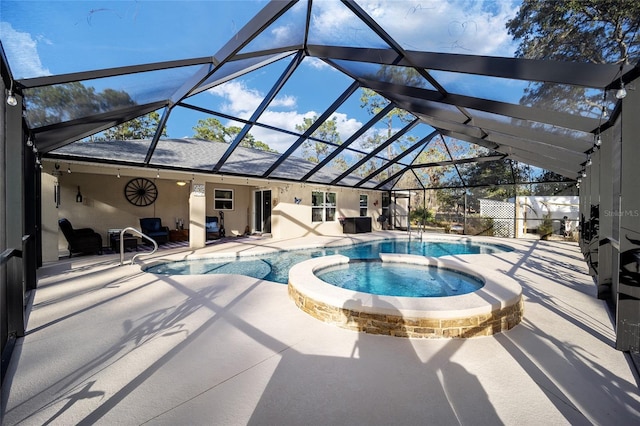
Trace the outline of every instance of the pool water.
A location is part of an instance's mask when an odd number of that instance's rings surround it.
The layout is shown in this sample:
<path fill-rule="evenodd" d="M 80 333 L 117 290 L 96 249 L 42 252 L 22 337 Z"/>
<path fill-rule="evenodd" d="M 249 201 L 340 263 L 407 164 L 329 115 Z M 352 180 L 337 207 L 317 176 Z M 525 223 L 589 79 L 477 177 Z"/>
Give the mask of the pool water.
<path fill-rule="evenodd" d="M 473 254 L 502 252 L 511 250 L 503 246 L 465 242 L 398 240 L 386 240 L 332 248 L 294 250 L 281 252 L 268 255 L 248 256 L 230 259 L 226 258 L 213 258 L 188 260 L 172 262 L 155 265 L 145 269 L 146 272 L 165 275 L 218 274 L 237 274 L 284 284 L 288 284 L 288 272 L 292 266 L 302 261 L 318 257 L 337 254 L 341 254 L 352 259 L 379 259 L 379 253 L 390 253 L 411 254 L 434 257 L 449 255 Z"/>
<path fill-rule="evenodd" d="M 473 292 L 483 287 L 482 281 L 468 275 L 447 269 L 420 265 L 385 263 L 378 261 L 359 261 L 326 268 L 316 272 L 315 276 L 328 283 L 345 289 L 379 295 L 407 297 L 442 297 L 460 295 Z"/>

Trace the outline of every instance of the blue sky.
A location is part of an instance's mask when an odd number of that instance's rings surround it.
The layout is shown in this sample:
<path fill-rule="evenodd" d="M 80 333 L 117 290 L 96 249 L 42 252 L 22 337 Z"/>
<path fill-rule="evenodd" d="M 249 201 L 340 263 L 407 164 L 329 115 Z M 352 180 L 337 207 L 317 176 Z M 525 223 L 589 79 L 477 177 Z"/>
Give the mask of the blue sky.
<path fill-rule="evenodd" d="M 1 2 L 0 36 L 15 78 L 26 78 L 161 61 L 214 55 L 267 2 L 245 0 L 241 1 L 172 2 L 168 1 L 94 1 Z M 505 22 L 516 14 L 518 2 L 469 0 L 457 1 L 430 0 L 426 1 L 366 1 L 358 2 L 380 25 L 406 49 L 512 57 L 516 47 L 505 29 Z M 321 114 L 351 82 L 349 78 L 318 60 L 307 58 L 260 121 L 292 131 L 306 117 Z M 281 61 L 201 94 L 188 101 L 200 106 L 247 119 L 287 64 Z M 362 47 L 379 47 L 383 44 L 375 35 L 355 20 L 351 12 L 338 1 L 315 0 L 310 32 L 310 42 Z M 434 74 L 449 92 L 517 103 L 526 84 L 479 77 L 440 72 Z M 129 92 L 136 101 L 142 103 L 153 99 L 159 93 L 170 92 L 176 88 L 171 84 L 193 70 L 174 70 L 87 82 L 98 90 L 108 87 Z M 298 40 L 307 3 L 302 0 L 251 45 L 257 47 Z M 343 140 L 368 119 L 360 108 L 357 94 L 335 114 Z M 193 134 L 192 128 L 204 114 L 175 109 L 168 123 L 169 137 L 187 137 Z M 282 152 L 290 141 L 288 137 L 280 140 L 271 132 L 262 134 L 255 128 L 254 136 Z"/>

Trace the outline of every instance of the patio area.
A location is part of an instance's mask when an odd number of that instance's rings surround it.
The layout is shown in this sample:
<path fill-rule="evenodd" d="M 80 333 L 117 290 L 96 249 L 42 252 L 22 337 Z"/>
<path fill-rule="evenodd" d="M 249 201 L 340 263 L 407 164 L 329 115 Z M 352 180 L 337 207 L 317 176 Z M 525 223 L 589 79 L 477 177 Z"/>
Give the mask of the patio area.
<path fill-rule="evenodd" d="M 162 276 L 145 273 L 136 265 L 120 266 L 119 254 L 75 257 L 48 264 L 38 270 L 38 289 L 29 295 L 27 335 L 16 344 L 2 390 L 2 424 L 153 424 L 230 425 L 261 424 L 297 425 L 378 424 L 496 425 L 629 424 L 640 421 L 640 395 L 629 355 L 614 349 L 614 322 L 603 300 L 598 300 L 594 283 L 576 242 L 481 238 L 515 247 L 513 252 L 457 256 L 459 261 L 492 269 L 515 279 L 523 288 L 524 320 L 512 330 L 489 337 L 447 340 L 409 339 L 358 333 L 320 322 L 298 309 L 288 295 L 286 285 L 235 275 Z M 177 248 L 159 251 L 144 263 L 219 253 L 252 253 L 407 236 L 405 232 L 389 232 L 280 240 L 253 238 L 227 239 L 200 249 Z"/>

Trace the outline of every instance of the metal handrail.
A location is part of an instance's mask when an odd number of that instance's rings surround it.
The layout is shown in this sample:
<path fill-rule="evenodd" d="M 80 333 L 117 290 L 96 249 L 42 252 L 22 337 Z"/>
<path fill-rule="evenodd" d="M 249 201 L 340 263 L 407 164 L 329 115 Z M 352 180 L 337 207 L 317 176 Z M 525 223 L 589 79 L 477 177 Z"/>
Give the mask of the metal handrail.
<path fill-rule="evenodd" d="M 131 258 L 130 264 L 134 264 L 135 259 L 139 256 L 144 255 L 153 255 L 158 250 L 158 246 L 156 241 L 151 238 L 137 229 L 132 227 L 126 227 L 120 231 L 120 266 L 122 266 L 124 262 L 124 234 L 128 231 L 133 232 L 137 234 L 141 237 L 146 239 L 152 242 L 154 246 L 154 248 L 151 252 L 147 253 L 138 253 Z"/>
<path fill-rule="evenodd" d="M 22 250 L 16 249 L 6 249 L 5 251 L 0 254 L 0 266 L 4 265 L 6 263 L 13 257 L 22 258 Z"/>

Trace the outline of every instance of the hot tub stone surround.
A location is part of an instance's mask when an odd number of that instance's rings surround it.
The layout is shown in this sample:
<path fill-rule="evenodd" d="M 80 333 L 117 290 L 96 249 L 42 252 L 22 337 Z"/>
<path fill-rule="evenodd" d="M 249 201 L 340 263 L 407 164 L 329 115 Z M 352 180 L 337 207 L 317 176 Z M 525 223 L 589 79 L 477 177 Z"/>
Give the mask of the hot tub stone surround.
<path fill-rule="evenodd" d="M 437 258 L 400 254 L 380 254 L 382 261 L 415 264 L 449 269 L 474 276 L 482 280 L 484 284 L 478 291 L 464 295 L 432 298 L 421 298 L 381 296 L 347 290 L 329 284 L 316 277 L 314 271 L 331 266 L 350 262 L 347 257 L 340 255 L 329 256 L 307 260 L 296 265 L 289 272 L 288 295 L 300 309 L 319 320 L 354 331 L 411 338 L 466 338 L 491 335 L 511 329 L 522 320 L 524 309 L 521 286 L 510 277 L 461 262 L 452 258 Z"/>

